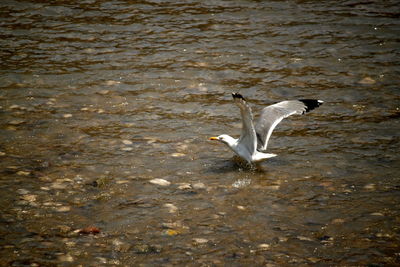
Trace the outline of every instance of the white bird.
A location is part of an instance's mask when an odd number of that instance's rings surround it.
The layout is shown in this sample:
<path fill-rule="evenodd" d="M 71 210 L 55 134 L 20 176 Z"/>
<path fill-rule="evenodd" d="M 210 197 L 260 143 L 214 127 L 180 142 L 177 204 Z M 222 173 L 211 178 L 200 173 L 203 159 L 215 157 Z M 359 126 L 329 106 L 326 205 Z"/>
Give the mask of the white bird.
<path fill-rule="evenodd" d="M 257 123 L 254 126 L 252 112 L 250 107 L 242 95 L 238 93 L 232 93 L 233 99 L 240 109 L 242 120 L 242 130 L 240 138 L 236 139 L 228 135 L 224 134 L 218 136 L 209 138 L 209 140 L 217 140 L 225 144 L 241 158 L 250 164 L 258 162 L 277 156 L 276 154 L 266 153 L 267 145 L 273 130 L 282 119 L 294 114 L 303 114 L 318 107 L 323 104 L 322 100 L 307 99 L 297 100 L 292 100 L 284 101 L 265 107 L 262 111 Z"/>

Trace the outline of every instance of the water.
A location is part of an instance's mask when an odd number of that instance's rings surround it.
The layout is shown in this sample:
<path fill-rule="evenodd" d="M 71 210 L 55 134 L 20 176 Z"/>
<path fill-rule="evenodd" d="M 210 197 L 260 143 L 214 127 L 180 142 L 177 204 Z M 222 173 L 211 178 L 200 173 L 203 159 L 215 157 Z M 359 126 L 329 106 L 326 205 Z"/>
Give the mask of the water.
<path fill-rule="evenodd" d="M 335 266 L 392 266 L 400 264 L 399 152 L 399 9 L 397 1 L 372 2 L 338 1 L 334 3 L 309 1 L 87 1 L 0 1 L 1 60 L 0 123 L 1 192 L 0 257 L 3 266 L 175 266 L 295 266 L 304 265 Z M 208 141 L 208 137 L 224 133 L 239 136 L 241 127 L 238 108 L 232 103 L 230 93 L 237 91 L 247 98 L 256 114 L 265 105 L 286 99 L 309 98 L 324 99 L 325 105 L 307 115 L 288 118 L 277 127 L 270 141 L 269 151 L 279 156 L 262 164 L 262 171 L 241 170 L 232 160 L 232 153 L 223 145 Z M 157 178 L 169 181 L 170 185 L 162 186 L 149 182 Z M 98 234 L 77 233 L 87 227 L 100 230 Z"/>

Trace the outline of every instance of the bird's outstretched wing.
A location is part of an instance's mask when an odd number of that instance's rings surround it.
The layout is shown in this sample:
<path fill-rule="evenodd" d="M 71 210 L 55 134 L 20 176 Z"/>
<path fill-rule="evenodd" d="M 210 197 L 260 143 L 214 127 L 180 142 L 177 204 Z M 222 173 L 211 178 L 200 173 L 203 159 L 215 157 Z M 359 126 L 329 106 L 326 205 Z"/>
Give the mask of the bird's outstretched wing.
<path fill-rule="evenodd" d="M 301 100 L 294 100 L 284 101 L 265 107 L 262 111 L 259 119 L 255 127 L 255 130 L 257 135 L 258 145 L 257 149 L 260 151 L 265 151 L 270 137 L 273 131 L 277 124 L 287 117 L 294 114 L 303 114 L 318 107 L 324 102 L 320 100 L 306 99 Z"/>
<path fill-rule="evenodd" d="M 232 96 L 236 104 L 239 106 L 241 114 L 242 120 L 242 131 L 238 143 L 241 144 L 248 149 L 248 151 L 251 155 L 257 148 L 257 138 L 254 125 L 253 122 L 253 117 L 251 109 L 241 94 L 237 93 L 232 93 Z"/>

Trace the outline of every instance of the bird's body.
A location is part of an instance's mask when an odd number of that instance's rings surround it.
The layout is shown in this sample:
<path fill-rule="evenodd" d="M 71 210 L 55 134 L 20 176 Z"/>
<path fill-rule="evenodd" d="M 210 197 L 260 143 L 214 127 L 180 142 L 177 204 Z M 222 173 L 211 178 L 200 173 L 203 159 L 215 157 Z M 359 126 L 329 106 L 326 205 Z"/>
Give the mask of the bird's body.
<path fill-rule="evenodd" d="M 257 150 L 258 149 L 249 149 L 249 147 L 244 142 L 240 142 L 240 139 L 236 139 L 228 135 L 223 134 L 215 138 L 219 138 L 218 140 L 224 143 L 234 152 L 241 158 L 247 161 L 248 163 L 261 161 L 276 156 L 276 154 L 265 153 Z M 217 140 L 215 139 L 210 139 L 213 140 Z"/>
<path fill-rule="evenodd" d="M 293 114 L 303 114 L 321 105 L 324 101 L 309 99 L 284 101 L 265 107 L 262 111 L 257 123 L 254 125 L 252 112 L 250 107 L 247 103 L 243 96 L 237 93 L 233 93 L 232 95 L 235 102 L 240 108 L 242 120 L 242 132 L 240 138 L 236 139 L 228 135 L 224 134 L 217 137 L 211 137 L 210 140 L 217 140 L 225 144 L 240 157 L 250 164 L 255 162 L 259 162 L 276 156 L 275 154 L 265 153 L 269 139 L 274 129 L 281 120 Z"/>

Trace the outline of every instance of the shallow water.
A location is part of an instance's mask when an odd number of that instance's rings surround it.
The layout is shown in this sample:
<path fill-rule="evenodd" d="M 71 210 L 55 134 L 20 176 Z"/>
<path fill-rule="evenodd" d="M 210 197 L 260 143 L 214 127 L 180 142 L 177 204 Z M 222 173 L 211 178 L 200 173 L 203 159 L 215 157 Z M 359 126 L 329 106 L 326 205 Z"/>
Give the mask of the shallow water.
<path fill-rule="evenodd" d="M 308 1 L 128 1 L 89 0 L 76 2 L 66 1 L 0 1 L 1 66 L 0 71 L 0 160 L 1 180 L 0 258 L 3 266 L 174 266 L 297 266 L 301 265 L 338 266 L 392 266 L 400 264 L 400 252 L 399 108 L 399 9 L 397 1 L 336 1 L 332 3 Z M 232 103 L 230 92 L 241 92 L 251 104 L 256 115 L 264 105 L 287 99 L 308 98 L 323 99 L 326 104 L 304 116 L 290 117 L 277 126 L 268 149 L 279 156 L 263 163 L 261 170 L 244 170 L 234 164 L 230 151 L 221 144 L 208 141 L 208 137 L 224 133 L 240 135 L 239 109 Z M 101 231 L 97 233 L 77 233 L 87 227 Z M 169 182 L 164 185 L 153 184 L 153 179 L 163 179 Z"/>

